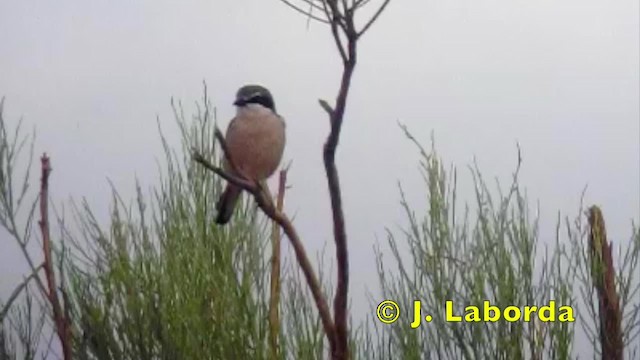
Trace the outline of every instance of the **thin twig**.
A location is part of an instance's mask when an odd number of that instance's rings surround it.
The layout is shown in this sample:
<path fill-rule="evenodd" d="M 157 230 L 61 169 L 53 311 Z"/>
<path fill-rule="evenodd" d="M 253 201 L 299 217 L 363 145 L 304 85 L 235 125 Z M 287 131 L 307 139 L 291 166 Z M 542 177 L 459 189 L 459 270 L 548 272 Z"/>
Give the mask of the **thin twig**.
<path fill-rule="evenodd" d="M 390 0 L 384 0 L 383 4 L 378 8 L 376 12 L 364 26 L 358 33 L 357 36 L 358 37 L 362 36 L 378 18 L 384 10 L 388 4 L 389 4 Z"/>
<path fill-rule="evenodd" d="M 314 8 L 318 10 L 322 10 L 323 9 L 312 1 L 302 0 L 310 6 L 310 10 L 305 10 L 299 7 L 291 2 L 287 0 L 279 0 L 283 3 L 294 10 L 306 16 L 310 19 L 326 24 L 330 24 L 330 21 L 313 14 L 312 11 Z"/>

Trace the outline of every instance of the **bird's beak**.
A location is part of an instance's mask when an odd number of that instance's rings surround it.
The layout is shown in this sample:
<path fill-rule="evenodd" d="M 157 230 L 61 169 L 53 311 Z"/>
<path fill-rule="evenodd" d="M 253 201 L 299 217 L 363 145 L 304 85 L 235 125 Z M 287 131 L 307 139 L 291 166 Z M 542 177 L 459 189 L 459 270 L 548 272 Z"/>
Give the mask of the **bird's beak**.
<path fill-rule="evenodd" d="M 237 106 L 241 106 L 245 104 L 245 100 L 241 98 L 236 99 L 233 103 L 233 105 Z"/>

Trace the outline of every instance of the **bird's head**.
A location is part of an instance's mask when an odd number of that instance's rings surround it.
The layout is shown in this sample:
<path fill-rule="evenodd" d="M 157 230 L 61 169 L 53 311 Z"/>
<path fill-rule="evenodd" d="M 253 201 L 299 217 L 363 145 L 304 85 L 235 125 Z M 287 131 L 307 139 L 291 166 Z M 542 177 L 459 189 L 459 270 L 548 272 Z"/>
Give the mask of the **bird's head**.
<path fill-rule="evenodd" d="M 240 107 L 245 106 L 248 104 L 259 104 L 265 107 L 270 109 L 275 113 L 275 104 L 272 96 L 269 90 L 263 86 L 257 85 L 244 85 L 238 90 L 236 94 L 236 98 L 233 104 Z"/>

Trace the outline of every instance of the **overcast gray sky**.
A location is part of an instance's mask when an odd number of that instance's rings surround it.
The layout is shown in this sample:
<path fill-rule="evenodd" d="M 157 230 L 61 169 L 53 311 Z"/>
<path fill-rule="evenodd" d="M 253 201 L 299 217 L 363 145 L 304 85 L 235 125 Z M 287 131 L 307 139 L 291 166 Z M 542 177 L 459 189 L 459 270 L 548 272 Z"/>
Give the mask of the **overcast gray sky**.
<path fill-rule="evenodd" d="M 350 241 L 353 302 L 361 301 L 365 285 L 377 286 L 371 249 L 376 237 L 384 239 L 384 227 L 403 223 L 396 181 L 401 181 L 414 206 L 424 199 L 416 149 L 405 139 L 396 122 L 403 121 L 426 146 L 433 130 L 439 154 L 462 169 L 476 157 L 485 177 L 499 176 L 506 183 L 516 163 L 516 142 L 521 145 L 524 161 L 521 180 L 532 200 L 540 200 L 543 226 L 550 231 L 558 210 L 575 217 L 582 189 L 588 185 L 587 202 L 601 204 L 613 241 L 629 238 L 631 219 L 640 219 L 639 61 L 638 0 L 393 0 L 379 21 L 363 39 L 338 155 Z M 259 82 L 272 89 L 279 112 L 287 119 L 288 140 L 285 157 L 293 160 L 286 208 L 297 213 L 296 222 L 312 252 L 331 239 L 330 211 L 320 153 L 329 124 L 316 99 L 333 100 L 339 81 L 340 64 L 328 28 L 313 22 L 307 30 L 306 19 L 275 0 L 143 1 L 0 1 L 0 96 L 6 96 L 5 117 L 12 125 L 22 115 L 27 125 L 38 127 L 37 151 L 51 154 L 54 170 L 50 184 L 56 204 L 85 195 L 99 214 L 105 215 L 110 197 L 107 175 L 124 194 L 133 194 L 134 174 L 148 187 L 156 183 L 156 158 L 161 158 L 155 115 L 169 132 L 175 129 L 169 102 L 171 95 L 183 101 L 188 111 L 202 95 L 202 80 L 206 81 L 223 127 L 235 112 L 231 104 L 236 89 L 247 82 Z M 3 242 L 0 249 L 0 298 L 15 282 L 23 269 L 14 243 Z M 546 231 L 541 237 L 551 239 L 554 232 Z"/>

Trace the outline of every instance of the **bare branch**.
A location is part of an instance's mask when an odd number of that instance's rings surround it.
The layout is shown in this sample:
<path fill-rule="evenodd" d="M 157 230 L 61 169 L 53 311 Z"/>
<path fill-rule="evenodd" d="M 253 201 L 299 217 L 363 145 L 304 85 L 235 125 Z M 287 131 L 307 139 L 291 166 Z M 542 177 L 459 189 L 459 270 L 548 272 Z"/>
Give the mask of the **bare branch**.
<path fill-rule="evenodd" d="M 325 320 L 323 305 L 320 301 L 320 295 L 314 294 L 325 328 L 325 332 L 329 340 L 332 359 L 349 359 L 348 304 L 349 264 L 347 240 L 343 207 L 339 178 L 335 160 L 336 149 L 339 142 L 341 129 L 352 78 L 357 61 L 357 41 L 371 26 L 386 8 L 390 0 L 385 0 L 361 30 L 357 31 L 355 27 L 355 14 L 357 10 L 367 4 L 369 0 L 319 0 L 327 20 L 329 21 L 333 38 L 343 63 L 343 68 L 339 91 L 333 109 L 325 100 L 319 100 L 319 104 L 328 114 L 330 121 L 330 131 L 326 139 L 323 150 L 323 157 L 327 179 L 332 211 L 334 239 L 336 247 L 337 271 L 337 281 L 334 302 L 334 320 L 335 332 L 331 331 L 330 327 Z M 287 233 L 293 244 L 300 264 L 304 272 L 307 265 L 303 265 L 304 257 L 298 254 L 304 254 L 304 248 L 297 249 L 295 240 Z M 317 6 L 313 0 L 300 0 L 306 3 Z M 314 289 L 310 281 L 310 276 L 305 273 L 313 293 Z M 287 0 L 281 0 L 290 6 L 295 7 Z M 275 211 L 273 219 L 282 214 Z M 285 226 L 288 222 L 282 221 L 281 226 Z M 309 16 L 310 11 L 304 13 Z M 256 196 L 257 202 L 260 197 Z"/>
<path fill-rule="evenodd" d="M 334 1 L 322 1 L 325 13 L 327 17 L 330 21 L 331 31 L 338 50 L 343 63 L 346 63 L 348 60 L 347 52 L 345 47 L 340 36 L 339 29 L 345 30 L 346 26 L 341 19 L 341 15 Z"/>
<path fill-rule="evenodd" d="M 289 7 L 302 14 L 313 20 L 326 24 L 330 24 L 330 21 L 313 14 L 312 11 L 314 9 L 322 11 L 323 9 L 312 1 L 304 0 L 302 1 L 310 5 L 310 10 L 305 10 L 294 4 L 288 0 L 278 0 L 285 4 Z"/>
<path fill-rule="evenodd" d="M 338 18 L 334 16 L 332 26 L 332 32 L 343 59 L 343 69 L 340 87 L 333 110 L 330 117 L 331 123 L 331 128 L 323 149 L 323 157 L 327 179 L 332 211 L 334 240 L 336 248 L 337 272 L 337 281 L 334 302 L 334 318 L 336 330 L 336 339 L 335 346 L 332 350 L 332 359 L 349 359 L 350 355 L 348 345 L 349 338 L 348 329 L 348 304 L 349 264 L 347 240 L 345 222 L 339 178 L 335 161 L 335 155 L 338 143 L 351 80 L 357 59 L 356 47 L 357 41 L 357 35 L 353 26 L 354 11 L 348 10 L 343 21 L 345 25 L 340 25 Z M 339 24 L 347 42 L 346 54 L 342 45 L 338 31 Z M 334 14 L 338 13 L 336 1 L 328 1 L 328 5 Z"/>
<path fill-rule="evenodd" d="M 58 296 L 52 257 L 52 250 L 48 218 L 48 180 L 51 172 L 50 159 L 45 153 L 41 158 L 41 173 L 40 206 L 40 214 L 41 218 L 39 224 L 42 235 L 44 258 L 44 265 L 45 275 L 48 287 L 48 299 L 52 307 L 56 330 L 61 343 L 65 360 L 70 360 L 72 355 L 71 348 L 71 341 L 70 324 L 69 319 L 65 316 L 65 312 Z"/>
<path fill-rule="evenodd" d="M 257 184 L 253 182 L 248 181 L 242 178 L 229 174 L 219 167 L 215 166 L 211 162 L 204 158 L 204 156 L 196 150 L 192 149 L 192 159 L 199 163 L 207 169 L 215 173 L 227 181 L 242 188 L 247 191 L 253 194 L 257 191 Z"/>
<path fill-rule="evenodd" d="M 330 311 L 321 289 L 320 284 L 309 260 L 303 245 L 295 228 L 287 216 L 280 212 L 267 210 L 259 201 L 259 205 L 268 216 L 278 223 L 288 237 L 296 255 L 297 260 L 302 270 L 312 294 L 322 322 L 325 333 L 326 334 L 331 348 L 335 348 L 335 346 L 337 336 L 334 321 L 332 320 Z"/>
<path fill-rule="evenodd" d="M 280 350 L 278 341 L 280 328 L 280 318 L 279 314 L 280 294 L 281 282 L 280 284 L 281 272 L 281 241 L 280 228 L 274 220 L 272 228 L 272 248 L 271 271 L 269 323 L 270 321 L 270 335 L 272 359 L 279 359 Z M 280 171 L 279 178 L 279 186 L 277 196 L 276 210 L 281 213 L 283 208 L 284 196 L 286 190 L 287 168 Z"/>
<path fill-rule="evenodd" d="M 336 347 L 332 349 L 332 358 L 337 359 L 348 359 L 350 355 L 348 345 L 349 338 L 348 329 L 348 306 L 349 264 L 348 249 L 345 222 L 339 178 L 335 160 L 335 156 L 338 144 L 352 78 L 357 61 L 357 42 L 359 38 L 377 19 L 388 4 L 390 0 L 385 0 L 360 33 L 355 28 L 354 16 L 356 11 L 365 2 L 354 2 L 350 8 L 346 0 L 342 0 L 343 12 L 338 11 L 338 0 L 325 0 L 323 2 L 331 14 L 331 28 L 333 36 L 343 61 L 343 69 L 340 87 L 333 110 L 325 101 L 319 103 L 329 115 L 331 122 L 331 129 L 324 146 L 323 156 L 332 209 L 334 236 L 336 248 L 337 270 L 337 278 L 336 291 L 334 299 L 334 318 L 336 329 Z M 345 37 L 346 45 L 343 41 L 341 35 Z"/>
<path fill-rule="evenodd" d="M 315 302 L 326 334 L 329 342 L 332 349 L 335 348 L 335 326 L 328 305 L 324 296 L 318 279 L 309 260 L 301 240 L 295 228 L 287 216 L 276 208 L 271 197 L 263 187 L 261 183 L 256 183 L 229 174 L 212 164 L 200 154 L 197 150 L 193 150 L 192 155 L 192 159 L 223 178 L 253 195 L 256 202 L 266 215 L 278 224 L 283 230 L 289 239 L 296 255 L 297 260 L 305 277 Z M 236 168 L 231 158 L 228 153 L 228 148 L 225 140 L 220 131 L 216 129 L 215 134 L 216 138 L 219 142 L 232 169 Z"/>
<path fill-rule="evenodd" d="M 342 11 L 343 14 L 346 14 L 349 10 L 351 8 L 347 2 L 347 0 L 341 0 L 342 8 L 343 8 Z"/>
<path fill-rule="evenodd" d="M 384 11 L 388 4 L 389 4 L 390 0 L 384 0 L 383 4 L 380 6 L 376 12 L 365 25 L 358 33 L 357 36 L 358 37 L 362 36 L 371 26 L 379 17 L 383 11 Z M 367 2 L 370 0 L 363 0 Z"/>
<path fill-rule="evenodd" d="M 620 302 L 615 283 L 616 272 L 613 263 L 611 252 L 611 245 L 607 238 L 605 224 L 602 212 L 599 207 L 594 205 L 588 209 L 587 213 L 589 226 L 589 249 L 593 286 L 598 295 L 599 310 L 598 317 L 600 325 L 600 343 L 603 359 L 623 359 L 624 344 L 621 326 L 622 313 L 620 309 Z"/>

